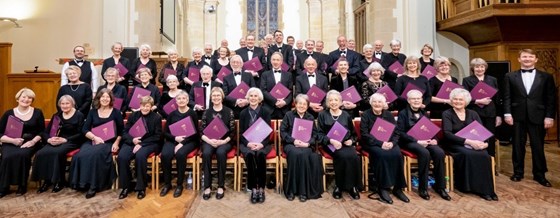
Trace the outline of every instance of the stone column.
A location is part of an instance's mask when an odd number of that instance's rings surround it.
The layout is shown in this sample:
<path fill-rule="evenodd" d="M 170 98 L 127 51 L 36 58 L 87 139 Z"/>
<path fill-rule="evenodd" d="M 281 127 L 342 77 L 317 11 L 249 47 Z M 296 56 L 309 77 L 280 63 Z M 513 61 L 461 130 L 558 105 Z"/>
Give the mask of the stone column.
<path fill-rule="evenodd" d="M 185 25 L 186 33 L 184 36 L 184 52 L 183 56 L 188 58 L 192 58 L 192 48 L 196 47 L 203 48 L 204 44 L 205 31 L 204 26 L 204 21 L 203 21 L 205 14 L 204 15 L 205 7 L 204 9 L 205 1 L 203 0 L 188 0 L 186 15 Z"/>
<path fill-rule="evenodd" d="M 307 0 L 308 12 L 308 19 L 309 23 L 308 34 L 309 38 L 315 40 L 322 40 L 323 36 L 323 32 L 322 28 L 323 28 L 322 0 Z"/>

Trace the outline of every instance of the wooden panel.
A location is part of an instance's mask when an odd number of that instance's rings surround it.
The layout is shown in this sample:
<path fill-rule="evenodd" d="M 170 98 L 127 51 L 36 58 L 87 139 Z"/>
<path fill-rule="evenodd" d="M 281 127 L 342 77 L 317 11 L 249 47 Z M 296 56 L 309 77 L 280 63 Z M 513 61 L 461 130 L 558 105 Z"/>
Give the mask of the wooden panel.
<path fill-rule="evenodd" d="M 60 85 L 60 74 L 54 73 L 46 73 L 44 74 L 9 74 L 7 78 L 9 86 L 6 90 L 3 101 L 6 108 L 4 110 L 11 108 L 16 106 L 15 95 L 20 89 L 26 87 L 31 89 L 36 93 L 36 97 L 33 103 L 33 107 L 40 108 L 43 112 L 45 117 L 50 117 L 56 110 L 56 98 Z"/>
<path fill-rule="evenodd" d="M 7 89 L 7 84 L 6 75 L 10 73 L 12 64 L 11 61 L 11 53 L 12 43 L 0 43 L 0 97 L 0 108 L 1 112 L 5 111 L 6 107 L 4 103 L 3 99 L 5 99 L 5 89 Z"/>
<path fill-rule="evenodd" d="M 458 1 L 454 1 L 455 9 L 456 14 L 459 14 L 470 11 L 471 9 L 471 0 L 456 0 Z"/>

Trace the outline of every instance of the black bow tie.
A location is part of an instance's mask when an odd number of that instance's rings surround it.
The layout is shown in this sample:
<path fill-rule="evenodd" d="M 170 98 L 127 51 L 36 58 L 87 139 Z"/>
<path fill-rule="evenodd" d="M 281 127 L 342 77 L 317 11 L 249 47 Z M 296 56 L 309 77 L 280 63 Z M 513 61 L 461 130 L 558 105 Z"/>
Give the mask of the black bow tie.
<path fill-rule="evenodd" d="M 312 56 L 314 54 L 312 53 L 307 53 L 308 56 Z"/>
<path fill-rule="evenodd" d="M 281 73 L 283 71 L 279 70 L 274 70 L 274 73 Z"/>
<path fill-rule="evenodd" d="M 381 55 L 381 53 L 380 52 L 376 52 L 375 55 Z"/>
<path fill-rule="evenodd" d="M 531 73 L 535 70 L 533 69 L 521 69 L 521 72 L 524 73 Z"/>
<path fill-rule="evenodd" d="M 234 72 L 234 76 L 240 76 L 241 74 L 241 72 Z"/>
<path fill-rule="evenodd" d="M 82 60 L 77 60 L 74 62 L 79 63 L 83 63 L 84 62 L 83 58 Z"/>
<path fill-rule="evenodd" d="M 203 86 L 206 87 L 210 84 L 207 83 L 203 83 Z"/>
<path fill-rule="evenodd" d="M 308 77 L 315 77 L 315 75 L 313 74 L 308 74 Z"/>
<path fill-rule="evenodd" d="M 340 53 L 342 54 L 346 54 L 346 51 L 345 50 L 341 50 Z"/>
<path fill-rule="evenodd" d="M 249 52 L 254 52 L 254 49 L 248 49 Z"/>
<path fill-rule="evenodd" d="M 207 59 L 211 59 L 211 57 L 206 56 L 203 58 Z"/>

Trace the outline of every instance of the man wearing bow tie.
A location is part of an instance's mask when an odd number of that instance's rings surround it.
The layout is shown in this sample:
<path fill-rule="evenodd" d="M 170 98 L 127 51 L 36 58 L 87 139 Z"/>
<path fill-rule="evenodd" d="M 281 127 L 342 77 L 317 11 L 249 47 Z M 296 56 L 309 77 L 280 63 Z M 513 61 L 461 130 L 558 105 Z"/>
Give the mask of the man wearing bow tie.
<path fill-rule="evenodd" d="M 331 62 L 327 71 L 331 73 L 335 73 L 337 61 L 342 58 L 345 58 L 349 65 L 349 76 L 354 77 L 355 79 L 357 72 L 358 74 L 359 68 L 360 54 L 347 48 L 347 40 L 345 36 L 339 36 L 337 39 L 338 49 L 335 50 L 329 53 L 329 57 Z"/>
<path fill-rule="evenodd" d="M 207 63 L 208 66 L 211 66 L 211 62 L 213 61 L 212 54 L 212 44 L 208 43 L 206 43 L 204 48 L 204 52 L 205 52 L 202 58 L 203 61 Z"/>
<path fill-rule="evenodd" d="M 213 69 L 206 65 L 201 68 L 200 73 L 201 77 L 201 81 L 194 82 L 189 92 L 189 101 L 188 106 L 194 109 L 198 114 L 201 118 L 203 113 L 205 109 L 209 108 L 211 103 L 210 98 L 211 89 L 214 87 L 221 87 L 222 85 L 220 82 L 212 81 Z M 204 105 L 195 104 L 195 88 L 203 88 L 204 96 Z"/>
<path fill-rule="evenodd" d="M 258 47 L 255 46 L 255 36 L 251 35 L 247 35 L 249 36 L 246 36 L 246 47 L 241 48 L 235 51 L 235 53 L 241 57 L 244 63 L 255 58 L 257 58 L 260 63 L 264 66 L 265 62 L 265 56 L 264 51 L 262 48 Z M 264 68 L 259 71 L 245 70 L 245 72 L 250 73 L 252 74 L 253 78 L 257 84 L 259 82 L 259 78 L 262 73 L 264 70 Z"/>
<path fill-rule="evenodd" d="M 528 133 L 530 142 L 532 157 L 532 164 L 533 180 L 546 187 L 551 187 L 551 183 L 546 178 L 547 166 L 544 151 L 544 140 L 547 129 L 552 127 L 554 123 L 556 100 L 556 92 L 554 79 L 551 74 L 534 69 L 538 60 L 534 51 L 530 49 L 522 49 L 519 53 L 518 61 L 521 63 L 521 70 L 507 73 L 505 77 L 504 104 L 504 120 L 509 125 L 513 125 L 512 158 L 514 173 L 510 178 L 513 182 L 520 182 L 524 177 L 524 167 L 526 136 Z"/>
<path fill-rule="evenodd" d="M 273 45 L 269 46 L 267 54 L 268 54 L 268 60 L 270 60 L 270 56 L 275 52 L 279 52 L 282 53 L 283 57 L 283 62 L 287 64 L 290 68 L 288 71 L 291 71 L 292 65 L 294 64 L 293 59 L 293 55 L 292 48 L 291 46 L 287 44 L 283 44 L 283 35 L 282 31 L 278 30 L 277 29 L 274 33 L 274 38 L 275 42 Z M 269 69 L 272 67 L 270 63 L 269 65 Z"/>
<path fill-rule="evenodd" d="M 260 89 L 262 90 L 264 99 L 263 103 L 263 107 L 272 112 L 271 119 L 282 119 L 287 112 L 291 109 L 292 105 L 292 101 L 293 97 L 291 91 L 293 90 L 293 83 L 292 74 L 288 72 L 283 72 L 281 68 L 283 58 L 281 53 L 275 52 L 271 57 L 271 61 L 272 69 L 263 73 L 260 82 Z M 290 91 L 290 93 L 284 98 L 279 99 L 270 94 L 273 89 L 279 82 L 281 84 Z"/>
<path fill-rule="evenodd" d="M 377 63 L 382 63 L 383 59 L 383 57 L 388 53 L 383 52 L 382 50 L 384 46 L 383 42 L 380 40 L 376 40 L 374 43 L 374 61 L 379 62 Z"/>
<path fill-rule="evenodd" d="M 298 76 L 296 80 L 295 91 L 294 96 L 297 96 L 299 94 L 307 94 L 310 88 L 314 85 L 324 91 L 325 93 L 329 91 L 328 88 L 328 79 L 324 76 L 317 72 L 317 63 L 315 59 L 309 58 L 304 61 L 305 66 L 305 70 L 302 74 Z M 325 102 L 324 98 L 322 103 L 310 103 L 309 106 L 310 110 L 307 110 L 317 118 L 318 113 L 324 109 L 322 105 Z"/>
<path fill-rule="evenodd" d="M 242 58 L 238 55 L 236 55 L 231 58 L 230 63 L 232 69 L 232 73 L 224 77 L 222 88 L 226 96 L 224 100 L 225 105 L 232 109 L 234 113 L 235 118 L 238 119 L 240 111 L 249 105 L 248 100 L 244 98 L 237 99 L 228 95 L 235 90 L 234 89 L 242 83 L 242 82 L 249 86 L 249 88 L 256 87 L 256 85 L 252 75 L 242 70 L 243 63 Z"/>
<path fill-rule="evenodd" d="M 61 76 L 61 86 L 68 84 L 68 79 L 65 73 L 64 73 L 67 68 L 72 65 L 80 67 L 81 71 L 80 81 L 81 81 L 90 85 L 92 89 L 93 95 L 95 96 L 97 90 L 99 85 L 98 74 L 94 64 L 84 59 L 85 53 L 85 48 L 79 45 L 74 47 L 73 52 L 76 59 L 66 62 L 63 66 Z"/>
<path fill-rule="evenodd" d="M 296 64 L 297 75 L 299 75 L 305 70 L 305 66 L 304 63 L 306 59 L 311 57 L 317 61 L 318 71 L 322 74 L 326 76 L 325 72 L 319 67 L 324 65 L 325 64 L 326 64 L 324 59 L 326 59 L 320 53 L 316 52 L 314 52 L 315 45 L 315 41 L 310 39 L 309 39 L 305 41 L 305 45 L 306 49 L 298 54 L 297 53 Z"/>

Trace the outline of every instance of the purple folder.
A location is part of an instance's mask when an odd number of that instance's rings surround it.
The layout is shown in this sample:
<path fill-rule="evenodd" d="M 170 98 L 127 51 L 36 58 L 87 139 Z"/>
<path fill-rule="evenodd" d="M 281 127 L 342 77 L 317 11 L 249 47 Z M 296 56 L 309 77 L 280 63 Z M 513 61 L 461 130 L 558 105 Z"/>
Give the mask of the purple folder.
<path fill-rule="evenodd" d="M 337 61 L 332 64 L 330 68 L 334 71 L 336 71 L 337 67 L 338 69 L 338 64 L 341 59 L 340 57 Z"/>
<path fill-rule="evenodd" d="M 194 82 L 199 81 L 200 79 L 200 69 L 194 67 L 190 67 L 188 71 L 188 79 L 189 79 Z"/>
<path fill-rule="evenodd" d="M 255 57 L 250 60 L 249 60 L 243 64 L 243 69 L 251 71 L 255 71 L 255 72 L 259 71 L 263 69 L 263 67 L 258 57 Z"/>
<path fill-rule="evenodd" d="M 308 142 L 310 141 L 313 129 L 313 121 L 311 120 L 302 119 L 298 118 L 295 118 L 294 120 L 292 132 L 291 136 L 295 139 L 297 139 L 303 142 Z"/>
<path fill-rule="evenodd" d="M 203 134 L 207 136 L 210 139 L 220 139 L 227 133 L 228 129 L 223 122 L 220 117 L 214 117 L 214 118 L 207 126 L 203 131 Z"/>
<path fill-rule="evenodd" d="M 324 63 L 320 66 L 319 66 L 321 71 L 326 71 L 326 70 L 328 66 L 326 62 L 322 62 Z"/>
<path fill-rule="evenodd" d="M 124 99 L 115 97 L 114 100 L 113 104 L 113 108 L 118 109 L 116 110 L 121 110 Z"/>
<path fill-rule="evenodd" d="M 129 107 L 133 109 L 137 109 L 140 108 L 140 101 L 142 97 L 146 96 L 150 96 L 151 92 L 148 90 L 143 88 L 137 87 L 135 87 L 129 104 Z"/>
<path fill-rule="evenodd" d="M 378 89 L 376 93 L 379 93 L 385 96 L 387 104 L 388 103 L 390 103 L 394 101 L 398 98 L 397 96 L 391 88 L 387 85 L 385 85 L 385 86 L 379 89 Z"/>
<path fill-rule="evenodd" d="M 195 104 L 197 104 L 201 106 L 205 107 L 206 104 L 205 103 L 204 87 L 194 87 L 194 98 Z"/>
<path fill-rule="evenodd" d="M 115 128 L 115 123 L 114 121 L 110 121 L 98 126 L 91 129 L 91 131 L 95 136 L 100 137 L 103 141 L 107 141 L 116 137 Z"/>
<path fill-rule="evenodd" d="M 424 116 L 406 133 L 411 136 L 417 140 L 428 140 L 433 138 L 441 129 L 441 128 L 436 125 L 432 122 L 426 117 Z"/>
<path fill-rule="evenodd" d="M 337 121 L 336 120 L 334 124 L 331 128 L 327 134 L 327 136 L 328 138 L 336 140 L 342 143 L 345 135 L 347 134 L 348 130 L 342 125 Z M 333 153 L 336 149 L 333 144 L 329 144 L 328 147 Z"/>
<path fill-rule="evenodd" d="M 137 120 L 129 130 L 129 133 L 133 138 L 142 137 L 146 134 L 147 131 L 145 123 L 143 118 L 141 118 Z"/>
<path fill-rule="evenodd" d="M 405 88 L 401 95 L 402 98 L 407 99 L 407 93 L 412 90 L 414 89 L 420 91 L 423 95 L 425 91 L 425 90 L 419 88 L 415 85 L 410 82 L 409 82 Z"/>
<path fill-rule="evenodd" d="M 283 72 L 287 72 L 289 69 L 288 63 L 287 65 L 284 61 L 281 66 L 282 73 Z"/>
<path fill-rule="evenodd" d="M 228 96 L 236 99 L 244 99 L 249 88 L 250 88 L 245 82 L 241 81 L 241 83 L 233 90 L 228 94 Z"/>
<path fill-rule="evenodd" d="M 23 121 L 16 117 L 12 115 L 9 115 L 7 122 L 7 125 L 5 129 L 4 135 L 5 135 L 11 138 L 22 138 L 23 131 L 23 127 L 24 125 Z"/>
<path fill-rule="evenodd" d="M 61 121 L 59 116 L 57 115 L 55 115 L 51 121 L 51 128 L 49 132 L 49 136 L 52 137 L 58 136 L 59 129 L 60 129 Z"/>
<path fill-rule="evenodd" d="M 167 103 L 163 106 L 163 109 L 166 114 L 169 114 L 174 111 L 177 110 L 178 106 L 175 98 L 172 99 Z"/>
<path fill-rule="evenodd" d="M 125 66 L 120 63 L 119 62 L 116 66 L 115 64 L 115 68 L 118 69 L 119 73 L 120 78 L 121 77 L 123 77 L 128 73 L 128 69 Z"/>
<path fill-rule="evenodd" d="M 421 75 L 426 76 L 428 80 L 437 74 L 435 68 L 433 66 L 429 65 L 427 65 L 424 70 L 423 70 Z"/>
<path fill-rule="evenodd" d="M 169 126 L 170 133 L 174 136 L 180 136 L 189 137 L 195 134 L 196 133 L 196 129 L 194 125 L 193 126 L 192 117 L 188 116 L 174 123 Z"/>
<path fill-rule="evenodd" d="M 389 66 L 389 70 L 396 73 L 396 74 L 400 74 L 399 75 L 404 73 L 404 71 L 405 71 L 403 66 L 401 65 L 399 61 L 395 61 L 392 65 Z"/>
<path fill-rule="evenodd" d="M 371 75 L 367 68 L 362 72 L 367 78 L 371 77 Z"/>
<path fill-rule="evenodd" d="M 489 131 L 482 125 L 478 122 L 474 121 L 456 133 L 454 134 L 457 136 L 467 139 L 473 140 L 484 141 L 491 137 L 493 134 Z"/>
<path fill-rule="evenodd" d="M 275 98 L 278 99 L 284 99 L 292 92 L 287 88 L 282 84 L 283 83 L 278 82 L 272 89 L 269 93 Z"/>
<path fill-rule="evenodd" d="M 164 71 L 164 78 L 163 76 L 164 81 L 166 81 L 168 77 L 168 76 L 172 75 L 176 75 L 177 74 L 175 70 L 169 68 L 165 68 Z"/>
<path fill-rule="evenodd" d="M 270 133 L 272 132 L 272 128 L 263 119 L 259 117 L 243 134 L 243 136 L 249 142 L 256 142 L 260 143 L 261 142 L 267 137 L 269 137 Z"/>
<path fill-rule="evenodd" d="M 447 80 L 445 80 L 437 94 L 436 97 L 443 99 L 449 99 L 450 95 L 450 92 L 454 89 L 459 88 L 463 88 L 463 87 L 451 81 Z"/>
<path fill-rule="evenodd" d="M 395 128 L 395 125 L 381 118 L 377 118 L 371 130 L 370 129 L 370 134 L 380 141 L 387 142 L 390 140 L 391 135 L 392 135 Z"/>
<path fill-rule="evenodd" d="M 311 103 L 316 103 L 320 104 L 323 99 L 324 99 L 326 95 L 325 91 L 321 90 L 320 88 L 315 85 L 314 85 L 308 90 L 307 94 L 309 99 Z"/>
<path fill-rule="evenodd" d="M 497 90 L 493 87 L 483 82 L 479 82 L 470 92 L 473 99 L 476 100 L 486 98 L 492 98 L 497 92 Z"/>
<path fill-rule="evenodd" d="M 341 92 L 342 100 L 344 101 L 348 101 L 354 103 L 354 104 L 362 100 L 361 96 L 357 91 L 355 87 L 356 86 L 351 86 Z"/>
<path fill-rule="evenodd" d="M 222 66 L 222 67 L 218 73 L 217 77 L 222 81 L 223 81 L 224 77 L 232 73 L 232 71 L 228 68 L 226 66 Z"/>

